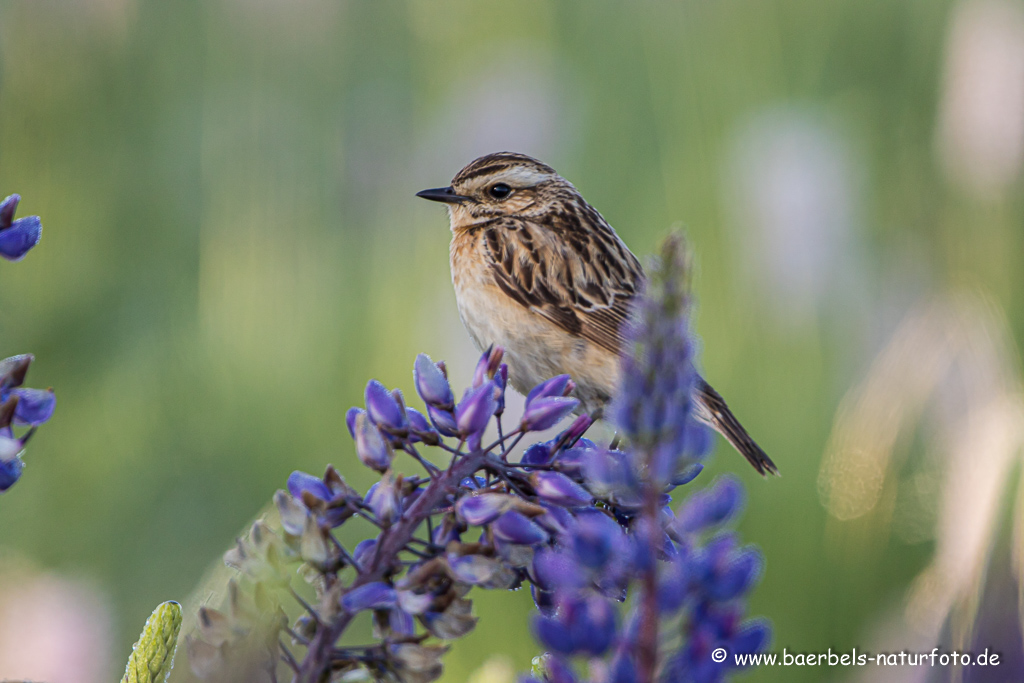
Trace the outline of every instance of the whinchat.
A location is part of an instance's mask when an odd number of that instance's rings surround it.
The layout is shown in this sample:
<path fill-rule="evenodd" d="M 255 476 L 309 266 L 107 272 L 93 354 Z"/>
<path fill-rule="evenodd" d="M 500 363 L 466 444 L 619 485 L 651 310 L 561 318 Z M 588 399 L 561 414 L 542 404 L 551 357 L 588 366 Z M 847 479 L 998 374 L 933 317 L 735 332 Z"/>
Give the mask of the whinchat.
<path fill-rule="evenodd" d="M 572 185 L 549 166 L 524 154 L 504 152 L 479 157 L 460 171 L 448 187 L 420 191 L 416 196 L 447 204 L 451 226 L 450 267 L 460 316 L 476 347 L 481 351 L 493 345 L 504 347 L 511 385 L 521 393 L 555 375 L 566 373 L 573 378 L 583 411 L 601 410 L 615 392 L 619 379 L 619 356 L 624 346 L 623 325 L 629 318 L 631 304 L 643 288 L 644 274 L 641 264 L 599 212 L 590 205 Z M 778 473 L 775 465 L 743 428 L 719 394 L 700 377 L 693 390 L 698 417 L 722 434 L 761 474 Z"/>

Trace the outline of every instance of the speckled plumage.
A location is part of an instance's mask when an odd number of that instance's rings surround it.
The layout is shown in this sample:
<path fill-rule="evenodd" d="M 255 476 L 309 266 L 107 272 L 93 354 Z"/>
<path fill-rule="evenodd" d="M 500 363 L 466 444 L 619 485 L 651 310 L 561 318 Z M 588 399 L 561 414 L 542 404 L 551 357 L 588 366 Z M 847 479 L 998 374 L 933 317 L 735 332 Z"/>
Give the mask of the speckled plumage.
<path fill-rule="evenodd" d="M 619 381 L 619 355 L 624 343 L 621 330 L 645 278 L 640 263 L 601 215 L 554 169 L 526 155 L 504 152 L 484 156 L 470 163 L 454 177 L 451 187 L 425 191 L 419 195 L 448 204 L 453 235 L 450 250 L 451 272 L 461 318 L 475 345 L 482 350 L 493 344 L 504 347 L 511 385 L 524 395 L 536 384 L 557 374 L 571 374 L 583 409 L 589 412 L 602 408 L 614 393 Z M 700 379 L 694 396 L 699 416 L 726 437 L 761 473 L 776 472 L 774 465 L 740 425 L 716 391 Z"/>

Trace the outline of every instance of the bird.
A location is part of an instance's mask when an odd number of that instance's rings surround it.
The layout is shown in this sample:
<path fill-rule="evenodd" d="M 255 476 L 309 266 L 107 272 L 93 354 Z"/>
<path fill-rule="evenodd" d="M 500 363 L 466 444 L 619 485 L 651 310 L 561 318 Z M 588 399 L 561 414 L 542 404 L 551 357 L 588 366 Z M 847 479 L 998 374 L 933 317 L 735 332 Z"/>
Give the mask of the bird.
<path fill-rule="evenodd" d="M 524 395 L 535 385 L 556 375 L 569 373 L 575 384 L 575 395 L 583 412 L 600 411 L 612 398 L 619 382 L 619 358 L 626 345 L 624 324 L 628 321 L 632 304 L 641 293 L 645 277 L 642 265 L 600 213 L 587 202 L 577 189 L 548 165 L 523 153 L 499 152 L 479 157 L 459 171 L 448 186 L 422 190 L 415 196 L 447 205 L 451 228 L 450 259 L 451 275 L 461 320 L 478 350 L 502 346 L 510 385 Z M 720 394 L 698 374 L 693 393 L 696 417 L 719 432 L 761 475 L 779 474 L 776 466 L 735 417 Z"/>

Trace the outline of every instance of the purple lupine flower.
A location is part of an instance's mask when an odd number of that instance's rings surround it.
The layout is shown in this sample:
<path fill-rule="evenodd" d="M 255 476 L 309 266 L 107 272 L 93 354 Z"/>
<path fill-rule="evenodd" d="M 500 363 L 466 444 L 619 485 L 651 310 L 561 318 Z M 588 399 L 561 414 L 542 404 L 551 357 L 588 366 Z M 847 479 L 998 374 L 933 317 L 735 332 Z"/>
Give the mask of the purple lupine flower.
<path fill-rule="evenodd" d="M 385 472 L 390 466 L 392 451 L 391 446 L 371 420 L 367 413 L 361 413 L 356 416 L 355 425 L 355 438 L 357 455 L 364 465 L 379 472 Z"/>
<path fill-rule="evenodd" d="M 44 390 L 24 388 L 19 388 L 11 391 L 11 395 L 15 396 L 19 399 L 14 416 L 16 424 L 36 426 L 43 424 L 51 418 L 55 410 L 56 398 L 52 390 Z"/>
<path fill-rule="evenodd" d="M 25 445 L 34 433 L 37 426 L 49 420 L 54 412 L 56 400 L 52 390 L 40 390 L 21 387 L 34 358 L 29 353 L 0 360 L 0 494 L 16 483 L 21 476 L 24 466 L 21 455 Z M 8 224 L 13 213 L 13 204 L 6 201 L 0 207 L 0 213 L 6 212 Z M 14 433 L 13 426 L 29 426 L 28 430 L 18 438 Z"/>
<path fill-rule="evenodd" d="M 481 495 L 462 497 L 456 505 L 457 512 L 469 525 L 478 526 L 490 523 L 511 507 L 513 500 L 510 495 L 498 493 L 486 493 Z"/>
<path fill-rule="evenodd" d="M 552 440 L 548 442 L 539 442 L 531 445 L 524 450 L 520 463 L 528 465 L 545 465 L 551 462 L 553 455 L 552 450 L 555 444 Z"/>
<path fill-rule="evenodd" d="M 530 480 L 539 498 L 546 502 L 569 507 L 588 505 L 594 499 L 588 491 L 564 474 L 553 471 L 537 471 L 530 474 Z"/>
<path fill-rule="evenodd" d="M 22 473 L 24 464 L 20 456 L 24 445 L 23 441 L 15 438 L 9 434 L 3 434 L 4 430 L 0 430 L 0 492 L 6 491 L 17 482 Z"/>
<path fill-rule="evenodd" d="M 377 426 L 393 434 L 404 435 L 408 425 L 405 412 L 398 398 L 387 390 L 381 382 L 372 379 L 366 386 L 365 395 L 366 410 L 369 417 Z"/>
<path fill-rule="evenodd" d="M 364 499 L 364 504 L 372 510 L 378 521 L 384 524 L 392 524 L 400 518 L 403 508 L 402 502 L 399 496 L 397 482 L 389 473 L 380 481 L 371 486 Z"/>
<path fill-rule="evenodd" d="M 393 633 L 403 636 L 411 636 L 415 634 L 415 622 L 412 615 L 401 609 L 396 608 L 388 610 L 388 626 Z"/>
<path fill-rule="evenodd" d="M 536 552 L 530 571 L 531 579 L 544 590 L 553 591 L 559 589 L 574 589 L 582 586 L 586 579 L 584 571 L 574 555 L 569 551 L 546 548 Z"/>
<path fill-rule="evenodd" d="M 325 502 L 330 502 L 333 498 L 333 494 L 324 481 L 318 477 L 301 471 L 295 471 L 288 477 L 287 486 L 289 491 L 294 498 L 301 501 L 303 492 L 308 492 L 317 498 Z"/>
<path fill-rule="evenodd" d="M 548 539 L 548 533 L 537 524 L 518 511 L 507 510 L 491 524 L 490 528 L 496 539 L 509 543 L 519 545 L 533 545 L 544 542 Z"/>
<path fill-rule="evenodd" d="M 497 403 L 494 396 L 494 384 L 489 381 L 476 388 L 468 389 L 456 408 L 455 414 L 459 435 L 466 438 L 482 433 L 497 408 Z"/>
<path fill-rule="evenodd" d="M 8 358 L 0 361 L 0 403 L 6 404 L 12 397 L 17 399 L 13 415 L 14 424 L 25 426 L 39 426 L 51 418 L 55 410 L 56 398 L 52 390 L 42 390 L 22 387 L 29 367 L 34 357 L 28 354 Z"/>
<path fill-rule="evenodd" d="M 411 433 L 410 441 L 415 442 L 420 441 L 429 445 L 437 445 L 440 441 L 438 432 L 435 428 L 422 413 L 412 407 L 407 407 L 406 412 L 409 429 Z"/>
<path fill-rule="evenodd" d="M 616 615 L 614 609 L 607 599 L 597 596 L 576 596 L 560 600 L 553 616 L 539 615 L 535 617 L 533 626 L 538 639 L 547 647 L 554 652 L 565 655 L 585 654 L 592 656 L 602 656 L 612 644 L 616 633 Z"/>
<path fill-rule="evenodd" d="M 725 476 L 716 481 L 712 486 L 690 496 L 681 506 L 678 513 L 678 525 L 687 532 L 695 532 L 722 524 L 738 513 L 743 503 L 743 490 L 738 480 L 731 476 Z"/>
<path fill-rule="evenodd" d="M 353 613 L 369 609 L 381 609 L 394 607 L 397 602 L 397 595 L 394 588 L 383 582 L 371 582 L 353 589 L 342 596 L 340 600 L 341 607 L 348 612 Z"/>
<path fill-rule="evenodd" d="M 4 199 L 0 206 L 0 256 L 10 261 L 19 261 L 40 241 L 42 228 L 40 218 L 36 215 L 13 220 L 20 199 L 19 195 L 15 194 Z"/>
<path fill-rule="evenodd" d="M 527 403 L 521 422 L 521 428 L 525 431 L 542 431 L 553 426 L 578 407 L 579 403 L 578 399 L 566 397 L 541 397 Z"/>
<path fill-rule="evenodd" d="M 494 379 L 499 370 L 504 353 L 503 347 L 492 345 L 488 350 L 483 353 L 475 369 L 471 387 L 477 388 L 483 385 L 486 381 Z"/>
<path fill-rule="evenodd" d="M 361 414 L 365 415 L 366 411 L 364 409 L 356 407 L 351 407 L 346 413 L 346 425 L 353 439 L 356 437 L 356 431 L 355 429 L 357 417 Z"/>
<path fill-rule="evenodd" d="M 535 386 L 528 394 L 526 400 L 527 405 L 540 398 L 563 397 L 567 396 L 575 389 L 575 385 L 568 374 L 562 374 L 547 380 Z"/>
<path fill-rule="evenodd" d="M 508 364 L 502 363 L 495 374 L 494 379 L 496 400 L 498 404 L 494 415 L 499 416 L 503 414 L 505 406 L 505 394 L 508 384 Z"/>
<path fill-rule="evenodd" d="M 444 436 L 455 437 L 459 435 L 458 425 L 453 411 L 449 409 L 439 408 L 429 404 L 427 406 L 427 413 L 431 422 L 440 434 Z"/>
<path fill-rule="evenodd" d="M 450 410 L 454 405 L 454 396 L 444 372 L 425 354 L 419 354 L 414 365 L 414 380 L 418 394 L 430 406 Z"/>
<path fill-rule="evenodd" d="M 621 388 L 609 408 L 609 414 L 637 451 L 650 457 L 649 474 L 660 486 L 668 483 L 679 468 L 681 456 L 693 460 L 704 455 L 693 451 L 688 439 L 693 431 L 693 404 L 691 396 L 697 375 L 693 365 L 693 347 L 687 319 L 688 297 L 685 288 L 685 270 L 681 250 L 667 250 L 654 294 L 641 297 L 626 332 L 632 351 L 623 355 Z"/>

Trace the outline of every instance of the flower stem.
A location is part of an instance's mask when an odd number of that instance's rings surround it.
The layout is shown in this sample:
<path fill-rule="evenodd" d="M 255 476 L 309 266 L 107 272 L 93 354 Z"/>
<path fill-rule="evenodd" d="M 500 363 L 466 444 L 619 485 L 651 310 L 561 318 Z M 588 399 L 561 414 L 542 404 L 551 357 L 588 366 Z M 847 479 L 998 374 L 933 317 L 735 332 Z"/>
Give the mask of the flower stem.
<path fill-rule="evenodd" d="M 436 506 L 450 493 L 455 490 L 462 479 L 473 475 L 483 464 L 487 456 L 485 452 L 475 452 L 455 461 L 449 469 L 432 480 L 398 523 L 390 527 L 387 533 L 380 538 L 377 552 L 373 560 L 353 581 L 350 590 L 365 584 L 382 580 L 398 561 L 399 553 L 405 549 L 419 527 L 430 515 Z M 321 683 L 326 680 L 329 674 L 334 646 L 351 622 L 353 615 L 342 610 L 333 621 L 319 628 L 310 643 L 306 654 L 293 679 L 293 683 Z"/>

